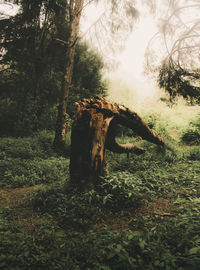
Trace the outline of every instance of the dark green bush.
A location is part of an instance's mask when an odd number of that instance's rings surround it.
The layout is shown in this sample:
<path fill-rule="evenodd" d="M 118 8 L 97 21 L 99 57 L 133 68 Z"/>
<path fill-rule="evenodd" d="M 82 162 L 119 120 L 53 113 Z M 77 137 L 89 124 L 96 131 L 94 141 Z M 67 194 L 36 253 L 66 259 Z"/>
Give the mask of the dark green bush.
<path fill-rule="evenodd" d="M 130 155 L 129 160 L 125 154 L 120 155 L 107 152 L 107 162 L 109 166 L 109 172 L 107 176 L 100 179 L 94 190 L 86 191 L 81 191 L 74 188 L 69 181 L 59 181 L 68 179 L 68 167 L 69 159 L 54 154 L 51 149 L 53 134 L 46 131 L 33 134 L 33 138 L 4 138 L 0 140 L 1 160 L 0 166 L 1 186 L 12 188 L 23 186 L 39 184 L 46 184 L 37 187 L 28 199 L 19 206 L 5 207 L 0 207 L 0 268 L 4 270 L 33 270 L 37 269 L 54 270 L 72 269 L 77 270 L 139 270 L 143 269 L 154 270 L 195 270 L 199 268 L 200 260 L 200 199 L 200 184 L 199 180 L 200 162 L 200 150 L 198 146 L 189 146 L 174 144 L 173 149 L 169 147 L 162 149 L 146 141 L 135 142 L 147 150 L 146 154 L 139 156 Z M 155 125 L 156 131 L 162 130 L 164 135 L 167 129 L 163 124 Z M 131 138 L 122 137 L 118 140 L 123 143 L 135 141 Z M 162 201 L 166 202 L 166 206 L 159 205 Z M 69 133 L 66 144 L 69 148 Z M 36 219 L 36 223 L 32 224 L 32 218 Z M 167 143 L 173 141 L 167 138 Z M 16 225 L 16 220 L 21 222 Z M 30 232 L 26 227 L 27 222 Z"/>
<path fill-rule="evenodd" d="M 0 171 L 1 179 L 0 186 L 10 186 L 15 187 L 30 186 L 38 184 L 42 184 L 51 183 L 59 180 L 64 177 L 64 178 L 68 178 L 68 168 L 69 160 L 62 157 L 58 157 L 53 151 L 52 147 L 53 137 L 53 133 L 48 131 L 42 131 L 34 134 L 33 137 L 21 138 L 2 138 L 0 141 L 0 157 L 1 161 L 0 166 Z"/>
<path fill-rule="evenodd" d="M 188 145 L 199 145 L 200 143 L 200 131 L 192 129 L 187 129 L 189 130 L 185 131 L 181 138 L 184 143 Z"/>
<path fill-rule="evenodd" d="M 0 143 L 0 147 L 1 157 L 3 156 L 8 158 L 12 157 L 13 158 L 30 159 L 39 158 L 47 158 L 50 156 L 48 155 L 53 155 L 52 145 L 53 141 L 53 133 L 45 130 L 40 132 L 33 134 L 33 137 L 27 137 L 23 138 L 19 137 L 20 138 L 15 138 L 11 137 L 1 138 Z"/>
<path fill-rule="evenodd" d="M 0 169 L 1 179 L 0 186 L 20 187 L 27 186 L 32 186 L 38 184 L 43 184 L 52 183 L 59 180 L 64 177 L 65 179 L 68 178 L 68 159 L 66 162 L 65 158 L 59 157 L 61 158 L 52 158 L 46 159 L 37 159 L 29 160 L 16 158 L 11 160 L 10 158 L 1 161 Z"/>
<path fill-rule="evenodd" d="M 197 115 L 199 116 L 192 121 L 191 121 L 189 126 L 187 130 L 183 133 L 181 138 L 184 143 L 188 145 L 199 145 L 200 143 L 200 115 Z"/>

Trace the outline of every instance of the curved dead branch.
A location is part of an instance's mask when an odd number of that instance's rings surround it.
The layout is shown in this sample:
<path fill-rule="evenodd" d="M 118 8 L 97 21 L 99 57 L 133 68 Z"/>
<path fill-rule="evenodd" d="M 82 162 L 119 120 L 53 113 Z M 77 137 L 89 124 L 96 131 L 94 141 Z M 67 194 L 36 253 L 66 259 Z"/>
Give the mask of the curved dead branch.
<path fill-rule="evenodd" d="M 93 185 L 98 178 L 98 176 L 106 174 L 105 148 L 116 153 L 133 153 L 137 155 L 143 154 L 146 151 L 142 148 L 131 144 L 121 144 L 115 141 L 115 129 L 118 124 L 129 128 L 133 130 L 142 138 L 158 145 L 163 146 L 164 142 L 157 134 L 153 133 L 141 117 L 135 112 L 130 110 L 124 106 L 112 103 L 101 97 L 97 97 L 90 99 L 83 99 L 77 102 L 77 111 L 72 128 L 71 141 L 70 172 L 71 180 L 77 184 L 82 180 Z"/>

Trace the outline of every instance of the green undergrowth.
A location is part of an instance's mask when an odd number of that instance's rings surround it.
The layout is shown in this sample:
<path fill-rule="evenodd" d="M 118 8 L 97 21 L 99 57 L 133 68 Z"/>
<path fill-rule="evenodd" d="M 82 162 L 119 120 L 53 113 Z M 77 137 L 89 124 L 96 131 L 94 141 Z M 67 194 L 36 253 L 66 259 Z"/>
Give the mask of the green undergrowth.
<path fill-rule="evenodd" d="M 68 167 L 69 161 L 62 157 L 57 158 L 51 157 L 47 159 L 32 159 L 34 160 L 16 158 L 14 159 L 9 158 L 2 161 L 0 165 L 0 170 L 2 177 L 0 184 L 0 187 L 18 187 L 31 186 L 39 184 L 43 184 L 52 183 L 59 180 L 64 177 L 65 179 L 68 174 Z"/>
<path fill-rule="evenodd" d="M 193 269 L 198 269 L 200 261 L 200 208 L 199 191 L 200 185 L 198 177 L 199 163 L 195 162 L 183 170 L 186 163 L 174 164 L 166 170 L 165 174 L 169 179 L 160 177 L 150 184 L 138 177 L 134 178 L 126 172 L 119 172 L 102 179 L 95 190 L 81 192 L 73 188 L 67 183 L 55 183 L 48 187 L 43 186 L 33 197 L 24 204 L 24 215 L 27 220 L 34 213 L 40 221 L 37 225 L 32 224 L 30 232 L 25 231 L 22 225 L 14 222 L 19 214 L 19 208 L 2 208 L 0 213 L 2 239 L 0 265 L 2 269 L 109 269 Z M 164 197 L 166 202 L 170 202 L 167 207 L 162 208 L 160 199 Z M 162 180 L 167 185 L 159 189 Z M 48 222 L 43 222 L 44 217 L 48 217 Z M 176 175 L 171 173 L 176 169 Z M 150 208 L 154 203 L 156 208 Z M 152 176 L 157 174 L 156 169 Z"/>
<path fill-rule="evenodd" d="M 135 158 L 134 163 L 125 156 L 121 155 L 119 167 L 114 169 L 106 178 L 102 178 L 95 190 L 81 192 L 72 187 L 69 182 L 58 182 L 45 186 L 41 186 L 32 197 L 19 207 L 2 208 L 1 213 L 2 245 L 1 249 L 0 265 L 2 269 L 118 269 L 181 269 L 198 269 L 200 261 L 200 229 L 199 225 L 200 219 L 200 181 L 199 177 L 200 165 L 198 160 L 190 160 L 186 158 L 178 159 L 172 162 L 168 160 L 161 163 L 160 159 L 149 160 L 149 164 L 142 167 L 140 157 Z M 31 224 L 31 229 L 27 231 L 23 226 L 24 219 Z M 22 215 L 22 224 L 15 221 Z M 35 217 L 32 225 L 31 221 L 31 215 Z M 121 165 L 122 164 L 126 170 L 122 171 Z M 107 162 L 113 162 L 113 158 Z"/>
<path fill-rule="evenodd" d="M 43 131 L 36 133 L 31 137 L 18 137 L 20 138 L 7 137 L 1 138 L 0 143 L 0 157 L 1 159 L 6 158 L 14 158 L 29 159 L 31 160 L 35 158 L 41 158 L 43 159 L 53 155 L 52 147 L 53 137 L 53 133 L 48 131 Z"/>
<path fill-rule="evenodd" d="M 17 187 L 32 186 L 38 184 L 43 184 L 52 183 L 63 178 L 68 177 L 68 170 L 69 160 L 63 156 L 59 156 L 53 152 L 52 146 L 53 140 L 53 133 L 48 131 L 43 131 L 41 132 L 35 133 L 33 137 L 21 138 L 2 138 L 0 141 L 0 174 L 1 176 L 0 187 Z"/>
<path fill-rule="evenodd" d="M 181 137 L 182 141 L 187 145 L 200 145 L 200 113 L 197 118 L 194 120 L 190 122 L 189 126 L 183 133 Z"/>
<path fill-rule="evenodd" d="M 142 231 L 130 231 L 122 233 L 112 230 L 106 226 L 97 233 L 93 231 L 89 231 L 86 235 L 57 235 L 53 230 L 49 236 L 44 239 L 42 237 L 34 238 L 30 235 L 10 232 L 8 239 L 8 234 L 4 234 L 1 248 L 3 252 L 1 264 L 2 269 L 70 269 L 139 269 L 183 269 L 198 269 L 199 261 L 199 239 L 197 235 L 199 232 L 199 226 L 197 216 L 192 216 L 193 221 L 196 217 L 192 229 L 188 221 L 173 219 L 166 223 L 159 219 L 152 220 L 156 225 L 150 228 L 146 228 Z"/>
<path fill-rule="evenodd" d="M 0 159 L 0 236 L 1 240 L 0 251 L 0 268 L 4 270 L 107 270 L 139 270 L 143 269 L 152 270 L 198 270 L 200 262 L 200 148 L 198 144 L 186 144 L 182 138 L 190 124 L 177 132 L 171 131 L 172 124 L 156 119 L 153 128 L 165 140 L 167 148 L 160 148 L 135 137 L 123 136 L 117 140 L 122 143 L 134 143 L 146 149 L 145 154 L 140 156 L 114 154 L 107 151 L 108 175 L 100 179 L 95 188 L 91 190 L 79 190 L 71 185 L 68 174 L 69 155 L 62 156 L 54 153 L 51 148 L 53 137 L 52 133 L 46 132 L 37 133 L 31 138 L 4 138 L 0 139 L 1 154 Z"/>

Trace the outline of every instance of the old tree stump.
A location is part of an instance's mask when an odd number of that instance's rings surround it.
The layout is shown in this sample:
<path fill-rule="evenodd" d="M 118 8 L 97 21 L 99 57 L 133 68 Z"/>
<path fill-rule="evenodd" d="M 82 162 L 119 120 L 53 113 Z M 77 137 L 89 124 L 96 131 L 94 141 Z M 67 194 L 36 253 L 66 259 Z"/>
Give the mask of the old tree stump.
<path fill-rule="evenodd" d="M 72 126 L 71 141 L 70 168 L 70 174 L 71 182 L 77 186 L 81 185 L 94 186 L 99 176 L 105 175 L 106 171 L 105 149 L 118 153 L 130 153 L 141 154 L 145 152 L 143 148 L 129 144 L 122 145 L 115 141 L 115 127 L 119 124 L 127 127 L 131 129 L 144 139 L 155 144 L 162 146 L 164 145 L 164 141 L 159 136 L 152 132 L 145 122 L 135 112 L 130 110 L 124 106 L 114 103 L 114 104 L 100 97 L 96 97 L 91 99 L 83 99 L 77 102 L 77 110 L 74 121 Z"/>

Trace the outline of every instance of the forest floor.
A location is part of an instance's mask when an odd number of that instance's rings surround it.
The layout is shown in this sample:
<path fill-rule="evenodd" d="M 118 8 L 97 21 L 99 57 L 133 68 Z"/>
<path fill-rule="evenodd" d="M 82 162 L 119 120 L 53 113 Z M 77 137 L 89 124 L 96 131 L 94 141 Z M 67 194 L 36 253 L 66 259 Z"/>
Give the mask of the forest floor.
<path fill-rule="evenodd" d="M 69 176 L 68 168 L 69 162 L 69 157 L 57 156 L 51 149 L 52 135 L 45 131 L 32 138 L 0 138 L 0 171 L 1 175 L 0 190 L 0 234 L 1 238 L 0 253 L 0 268 L 5 270 L 50 269 L 68 270 L 85 269 L 97 270 L 120 269 L 144 269 L 195 270 L 199 269 L 200 261 L 200 150 L 199 144 L 189 146 L 177 141 L 177 134 L 171 131 L 168 138 L 169 144 L 177 146 L 163 150 L 149 143 L 142 141 L 138 143 L 148 151 L 142 156 L 133 156 L 128 159 L 124 154 L 120 155 L 107 152 L 109 175 L 101 179 L 95 190 L 85 191 L 79 191 L 72 188 L 68 180 Z M 131 142 L 132 138 L 124 136 L 118 139 L 122 142 Z"/>

